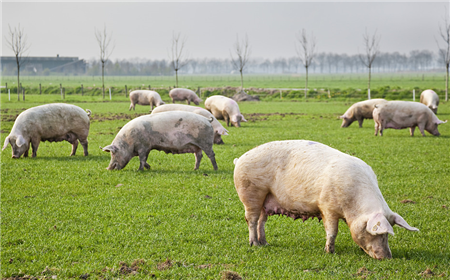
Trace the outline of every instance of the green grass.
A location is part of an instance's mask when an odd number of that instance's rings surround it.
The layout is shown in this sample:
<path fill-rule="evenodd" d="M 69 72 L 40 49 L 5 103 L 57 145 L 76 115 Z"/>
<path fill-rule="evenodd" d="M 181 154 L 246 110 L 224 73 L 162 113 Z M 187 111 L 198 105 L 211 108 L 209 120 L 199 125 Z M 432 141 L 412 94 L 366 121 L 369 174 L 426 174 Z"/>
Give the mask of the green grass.
<path fill-rule="evenodd" d="M 373 73 L 372 78 L 371 87 L 375 88 L 387 86 L 398 86 L 402 88 L 434 88 L 445 89 L 445 72 L 430 72 L 422 73 L 418 72 L 416 73 Z M 309 75 L 309 88 L 325 89 L 332 88 L 352 88 L 367 89 L 368 74 L 363 73 L 331 74 L 316 74 L 314 73 Z M 40 83 L 42 87 L 51 86 L 76 87 L 83 84 L 84 88 L 93 87 L 102 87 L 101 76 L 22 76 L 21 79 L 22 86 L 33 87 L 36 92 Z M 264 75 L 246 74 L 244 77 L 244 87 L 247 88 L 253 87 L 258 88 L 304 88 L 305 84 L 305 74 L 278 74 Z M 175 86 L 175 76 L 105 76 L 105 88 L 113 87 L 122 88 L 127 85 L 128 89 L 137 87 L 148 88 L 149 84 L 152 88 L 165 88 Z M 179 75 L 179 87 L 188 87 L 192 88 L 203 87 L 223 87 L 227 86 L 240 87 L 241 83 L 239 75 Z M 12 87 L 16 86 L 17 80 L 17 76 L 2 76 L 1 86 L 8 82 L 8 87 Z"/>
<path fill-rule="evenodd" d="M 93 111 L 89 141 L 89 157 L 83 157 L 81 145 L 75 157 L 69 157 L 71 146 L 66 142 L 41 144 L 36 158 L 11 159 L 11 147 L 1 153 L 1 278 L 28 275 L 39 277 L 57 275 L 58 279 L 76 279 L 88 273 L 90 279 L 219 279 L 224 271 L 234 271 L 246 279 L 350 279 L 360 277 L 371 279 L 421 279 L 420 273 L 430 268 L 436 276 L 443 274 L 449 276 L 450 245 L 448 241 L 450 197 L 449 190 L 450 172 L 450 123 L 439 126 L 442 136 L 410 137 L 408 130 L 386 130 L 383 137 L 374 137 L 373 120 L 366 120 L 361 130 L 356 123 L 345 129 L 340 128 L 341 121 L 337 118 L 352 104 L 341 102 L 278 102 L 240 103 L 240 109 L 249 121 L 240 128 L 229 127 L 230 135 L 223 137 L 226 145 L 214 145 L 219 170 L 214 171 L 207 157 L 203 158 L 199 171 L 193 171 L 195 157 L 191 154 L 173 155 L 152 151 L 149 156 L 150 170 L 136 172 L 139 163 L 136 157 L 121 171 L 106 171 L 111 156 L 98 148 L 111 143 L 119 129 L 128 121 L 122 114 L 134 116 L 148 112 L 148 106 L 136 106 L 136 112 L 128 112 L 128 102 L 124 97 L 113 102 L 103 102 L 95 97 L 85 100 L 73 95 L 65 101 Z M 282 139 L 305 139 L 317 141 L 362 159 L 372 167 L 378 178 L 380 188 L 390 208 L 404 217 L 409 224 L 419 228 L 421 232 L 411 232 L 394 226 L 395 236 L 388 238 L 394 259 L 382 261 L 372 259 L 358 248 L 352 240 L 347 226 L 341 221 L 336 244 L 336 254 L 324 254 L 325 234 L 322 222 L 308 220 L 304 223 L 283 217 L 269 216 L 266 230 L 269 247 L 249 247 L 247 225 L 244 219 L 244 208 L 238 197 L 233 184 L 233 159 L 259 144 Z M 59 100 L 32 94 L 26 102 L 9 102 L 1 95 L 1 144 L 12 127 L 15 115 L 27 108 Z M 443 120 L 450 119 L 450 103 L 441 102 L 438 117 Z M 135 274 L 128 267 L 142 259 Z M 402 203 L 406 198 L 417 203 Z M 366 272 L 358 272 L 361 267 L 368 268 Z"/>

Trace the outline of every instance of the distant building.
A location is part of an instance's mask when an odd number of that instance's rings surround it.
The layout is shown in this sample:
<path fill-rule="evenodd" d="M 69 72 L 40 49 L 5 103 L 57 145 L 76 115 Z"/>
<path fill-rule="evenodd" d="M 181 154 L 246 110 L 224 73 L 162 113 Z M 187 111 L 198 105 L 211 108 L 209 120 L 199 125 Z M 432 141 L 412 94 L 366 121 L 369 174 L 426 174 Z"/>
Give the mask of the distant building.
<path fill-rule="evenodd" d="M 48 74 L 51 72 L 76 74 L 84 74 L 86 71 L 87 65 L 86 61 L 77 57 L 61 57 L 58 55 L 55 57 L 22 57 L 23 62 L 21 68 L 21 74 L 38 74 L 36 75 Z M 12 74 L 17 72 L 16 59 L 14 56 L 2 56 L 0 61 L 2 72 L 5 74 Z"/>

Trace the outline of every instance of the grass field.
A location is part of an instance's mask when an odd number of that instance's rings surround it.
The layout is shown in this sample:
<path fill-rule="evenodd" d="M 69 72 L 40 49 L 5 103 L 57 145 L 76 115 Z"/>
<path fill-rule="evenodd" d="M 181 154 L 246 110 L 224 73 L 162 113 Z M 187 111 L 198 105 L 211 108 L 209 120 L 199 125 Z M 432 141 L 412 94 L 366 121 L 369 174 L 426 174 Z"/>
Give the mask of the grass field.
<path fill-rule="evenodd" d="M 376 88 L 386 86 L 397 86 L 403 88 L 434 88 L 445 89 L 445 73 L 432 72 L 422 73 L 418 72 L 416 73 L 373 73 L 372 78 L 371 87 Z M 309 74 L 309 88 L 325 89 L 330 88 L 338 88 L 342 89 L 349 88 L 367 89 L 367 83 L 368 75 L 363 73 L 353 74 L 348 73 L 344 74 Z M 86 88 L 91 87 L 101 87 L 101 76 L 21 76 L 21 82 L 23 86 L 32 87 L 36 90 L 41 82 L 42 87 L 49 86 L 53 86 L 74 87 L 82 85 Z M 258 88 L 304 88 L 305 84 L 305 74 L 261 75 L 249 74 L 244 76 L 244 87 L 247 88 L 253 87 Z M 126 84 L 128 88 L 139 87 L 166 88 L 175 86 L 175 76 L 105 76 L 105 88 L 118 87 L 123 88 Z M 241 84 L 239 75 L 179 75 L 179 87 L 188 87 L 192 88 L 203 87 L 222 87 L 226 86 L 239 87 Z M 17 76 L 2 76 L 1 86 L 8 82 L 8 87 L 12 87 L 16 86 L 17 80 Z"/>
<path fill-rule="evenodd" d="M 193 154 L 173 155 L 152 151 L 149 156 L 150 170 L 136 172 L 139 163 L 136 157 L 121 171 L 107 171 L 111 156 L 98 148 L 110 144 L 118 131 L 132 117 L 147 113 L 148 107 L 136 106 L 136 112 L 128 112 L 129 102 L 124 98 L 110 103 L 70 96 L 65 101 L 92 110 L 88 157 L 83 157 L 80 145 L 76 156 L 69 157 L 71 146 L 66 142 L 41 144 L 36 158 L 12 159 L 10 145 L 1 155 L 1 278 L 29 275 L 49 279 L 54 275 L 61 279 L 232 279 L 228 271 L 235 272 L 245 279 L 414 279 L 432 276 L 450 277 L 450 243 L 448 239 L 450 224 L 450 123 L 439 125 L 440 136 L 409 136 L 409 130 L 386 130 L 383 137 L 374 137 L 374 121 L 366 119 L 362 129 L 355 124 L 344 130 L 338 117 L 352 104 L 343 102 L 280 102 L 240 103 L 241 111 L 248 121 L 240 128 L 228 127 L 230 136 L 223 136 L 225 145 L 214 145 L 219 170 L 214 171 L 208 159 L 204 156 L 199 170 L 193 172 L 194 158 Z M 269 246 L 250 248 L 243 207 L 233 185 L 233 159 L 262 143 L 287 139 L 306 139 L 320 142 L 361 159 L 371 166 L 377 175 L 380 189 L 391 209 L 403 216 L 410 225 L 419 228 L 421 232 L 411 232 L 394 226 L 395 236 L 388 237 L 394 259 L 379 261 L 370 258 L 352 241 L 347 224 L 340 222 L 335 254 L 324 254 L 325 234 L 322 222 L 315 220 L 302 221 L 278 216 L 270 216 L 265 227 Z M 1 115 L 1 144 L 9 133 L 16 115 L 28 108 L 47 102 L 60 101 L 42 96 L 33 96 L 25 102 L 8 102 L 2 94 Z M 437 116 L 442 120 L 450 120 L 450 103 L 441 102 Z"/>

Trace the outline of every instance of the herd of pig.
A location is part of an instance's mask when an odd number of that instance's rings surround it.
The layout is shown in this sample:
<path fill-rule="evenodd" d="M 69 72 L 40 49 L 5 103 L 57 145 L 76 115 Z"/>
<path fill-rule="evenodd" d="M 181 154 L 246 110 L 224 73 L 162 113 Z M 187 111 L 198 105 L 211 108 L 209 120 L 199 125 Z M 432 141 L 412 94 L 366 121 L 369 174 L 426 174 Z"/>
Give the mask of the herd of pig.
<path fill-rule="evenodd" d="M 388 243 L 388 234 L 394 235 L 392 226 L 397 225 L 411 231 L 419 230 L 410 226 L 400 215 L 390 210 L 379 189 L 376 176 L 370 166 L 361 160 L 320 143 L 305 140 L 271 141 L 255 148 L 235 159 L 234 182 L 237 193 L 245 208 L 245 219 L 248 225 L 250 245 L 267 245 L 264 226 L 269 215 L 285 215 L 292 218 L 305 220 L 316 217 L 323 222 L 326 233 L 325 252 L 334 253 L 339 219 L 347 223 L 354 241 L 370 256 L 377 259 L 392 258 Z M 165 104 L 156 91 L 137 90 L 130 93 L 131 104 L 129 110 L 134 109 L 136 104 L 151 106 L 151 114 L 135 118 L 122 127 L 110 145 L 102 149 L 112 155 L 108 169 L 123 169 L 134 155 L 139 157 L 140 164 L 139 169 L 150 168 L 147 159 L 150 151 L 154 149 L 168 153 L 195 153 L 195 169 L 199 168 L 203 151 L 208 157 L 216 171 L 218 167 L 212 145 L 223 144 L 222 135 L 229 135 L 227 131 L 217 119 L 224 120 L 227 125 L 241 126 L 240 122 L 246 122 L 235 100 L 218 95 L 207 98 L 204 104 L 206 109 L 189 105 L 191 101 L 197 105 L 202 101 L 193 91 L 186 89 L 172 89 L 169 94 L 173 101 L 187 101 L 188 105 L 174 104 Z M 18 116 L 10 133 L 5 140 L 3 151 L 10 143 L 13 158 L 27 157 L 31 145 L 34 158 L 41 141 L 67 141 L 73 145 L 71 155 L 75 155 L 79 140 L 84 150 L 84 156 L 88 155 L 88 138 L 91 112 L 73 105 L 56 103 L 33 107 L 23 112 Z M 436 116 L 439 100 L 437 94 L 430 89 L 421 94 L 420 103 L 403 101 L 387 101 L 383 99 L 376 99 L 355 103 L 340 117 L 344 120 L 341 127 L 347 127 L 356 120 L 361 128 L 364 119 L 374 118 L 375 123 L 375 135 L 387 128 L 401 129 L 409 128 L 412 137 L 416 125 L 424 137 L 424 130 L 434 135 L 439 136 L 437 128 L 442 122 Z"/>

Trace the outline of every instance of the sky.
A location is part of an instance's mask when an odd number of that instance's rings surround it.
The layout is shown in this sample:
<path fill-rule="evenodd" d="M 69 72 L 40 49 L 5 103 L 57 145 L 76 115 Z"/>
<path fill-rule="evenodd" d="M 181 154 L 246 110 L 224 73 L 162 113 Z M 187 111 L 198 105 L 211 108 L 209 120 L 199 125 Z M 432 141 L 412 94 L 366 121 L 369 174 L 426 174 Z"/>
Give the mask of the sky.
<path fill-rule="evenodd" d="M 230 54 L 237 37 L 242 38 L 247 34 L 251 50 L 251 57 L 271 59 L 296 56 L 295 45 L 297 33 L 303 29 L 317 39 L 317 52 L 325 52 L 355 54 L 363 52 L 363 35 L 366 29 L 369 34 L 376 32 L 381 36 L 380 52 L 398 52 L 407 54 L 413 50 L 428 50 L 436 52 L 438 48 L 436 40 L 441 41 L 439 34 L 439 24 L 443 24 L 444 17 L 449 14 L 449 2 L 444 0 L 434 2 L 424 1 L 376 2 L 362 1 L 324 2 L 320 1 L 308 2 L 304 1 L 274 2 L 267 1 L 239 2 L 226 1 L 218 2 L 203 0 L 195 2 L 184 1 L 178 2 L 96 2 L 39 2 L 35 1 L 27 2 L 10 1 L 6 0 L 1 5 L 2 56 L 13 56 L 12 52 L 6 43 L 6 36 L 11 28 L 20 26 L 24 31 L 30 44 L 28 56 L 73 56 L 88 60 L 99 57 L 99 47 L 94 34 L 95 30 L 106 28 L 111 35 L 115 46 L 110 59 L 169 59 L 168 51 L 171 47 L 173 34 L 179 34 L 186 39 L 185 53 L 191 58 L 230 58 Z"/>

